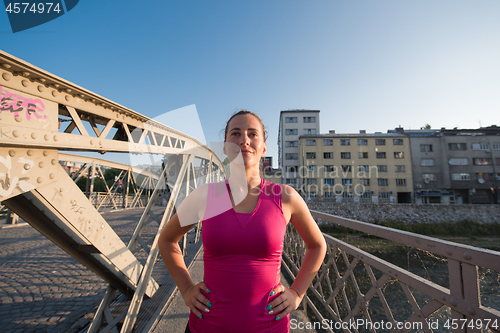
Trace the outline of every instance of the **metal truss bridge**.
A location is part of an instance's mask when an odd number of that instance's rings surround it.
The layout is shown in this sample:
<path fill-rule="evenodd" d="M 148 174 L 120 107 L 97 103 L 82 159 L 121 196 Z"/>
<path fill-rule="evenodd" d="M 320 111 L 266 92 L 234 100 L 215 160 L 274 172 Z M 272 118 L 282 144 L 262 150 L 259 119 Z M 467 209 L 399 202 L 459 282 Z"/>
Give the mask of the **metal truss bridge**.
<path fill-rule="evenodd" d="M 88 332 L 127 332 L 132 332 L 144 297 L 151 297 L 159 288 L 151 273 L 158 258 L 157 236 L 173 213 L 178 203 L 200 184 L 223 180 L 226 176 L 222 163 L 212 151 L 193 138 L 27 63 L 0 50 L 0 201 L 41 233 L 108 283 L 108 288 Z M 374 323 L 378 320 L 407 323 L 422 322 L 422 331 L 487 332 L 499 331 L 500 313 L 498 308 L 483 304 L 479 269 L 500 273 L 500 253 L 453 243 L 325 214 L 320 212 L 312 212 L 316 219 L 338 224 L 413 247 L 440 257 L 448 266 L 447 281 L 440 284 L 376 257 L 327 235 L 328 252 L 322 267 L 304 300 L 304 309 L 310 309 L 317 318 L 343 322 L 361 319 Z M 144 211 L 128 244 L 123 242 L 100 213 L 101 211 L 143 207 Z M 293 228 L 289 228 L 285 239 L 283 267 L 290 276 L 296 275 L 304 253 L 304 244 Z M 104 159 L 108 153 L 132 154 L 161 157 L 163 164 L 155 170 L 142 169 Z M 127 310 L 116 316 L 111 315 L 110 306 L 117 290 L 129 299 Z M 141 237 L 142 230 L 151 222 L 157 223 L 157 235 L 149 242 Z M 455 320 L 450 330 L 432 327 L 432 319 Z M 106 182 L 103 167 L 119 170 L 111 185 Z M 370 328 L 340 327 L 344 332 L 383 331 L 375 326 Z M 97 194 L 92 190 L 98 178 L 104 183 L 104 190 Z M 147 252 L 147 260 L 142 265 L 135 255 L 139 250 Z M 497 281 L 493 283 L 493 296 L 498 302 L 500 286 Z M 164 214 L 156 215 L 151 208 L 165 205 Z M 77 184 L 83 176 L 86 184 L 83 192 Z M 404 327 L 390 329 L 395 332 L 412 331 Z M 93 158 L 80 153 L 101 153 Z M 197 239 L 201 228 L 196 227 Z"/>

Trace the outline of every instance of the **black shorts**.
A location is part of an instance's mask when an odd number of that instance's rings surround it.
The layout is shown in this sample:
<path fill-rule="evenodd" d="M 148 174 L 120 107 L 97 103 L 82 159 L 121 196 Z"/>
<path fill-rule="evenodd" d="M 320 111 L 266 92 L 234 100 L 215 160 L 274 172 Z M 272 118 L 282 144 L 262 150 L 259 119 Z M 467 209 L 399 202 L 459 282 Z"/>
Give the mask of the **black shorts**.
<path fill-rule="evenodd" d="M 186 327 L 185 333 L 191 333 L 190 329 L 189 328 L 189 320 Z"/>

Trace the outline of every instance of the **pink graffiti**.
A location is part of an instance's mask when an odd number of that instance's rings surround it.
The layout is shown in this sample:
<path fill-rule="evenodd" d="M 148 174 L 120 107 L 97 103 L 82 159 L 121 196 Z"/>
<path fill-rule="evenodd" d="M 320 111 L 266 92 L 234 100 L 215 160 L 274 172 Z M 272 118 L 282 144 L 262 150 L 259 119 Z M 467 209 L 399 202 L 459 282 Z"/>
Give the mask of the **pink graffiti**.
<path fill-rule="evenodd" d="M 27 120 L 31 120 L 32 115 L 39 119 L 45 119 L 48 117 L 40 113 L 44 112 L 45 107 L 43 103 L 40 99 L 31 99 L 20 96 L 9 92 L 4 89 L 2 90 L 3 86 L 0 86 L 0 112 L 7 112 L 14 113 L 15 116 L 19 116 L 19 113 L 25 111 Z"/>

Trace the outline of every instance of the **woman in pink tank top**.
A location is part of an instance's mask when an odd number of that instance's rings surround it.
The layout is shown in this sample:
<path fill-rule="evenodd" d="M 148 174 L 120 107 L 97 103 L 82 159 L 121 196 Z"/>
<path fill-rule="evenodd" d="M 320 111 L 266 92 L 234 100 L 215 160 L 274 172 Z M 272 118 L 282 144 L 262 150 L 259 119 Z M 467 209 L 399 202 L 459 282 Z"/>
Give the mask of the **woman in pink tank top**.
<path fill-rule="evenodd" d="M 189 322 L 185 332 L 200 333 L 214 333 L 239 332 L 246 333 L 289 332 L 289 313 L 297 308 L 320 267 L 326 251 L 326 244 L 304 201 L 296 191 L 289 186 L 270 183 L 260 177 L 259 163 L 266 151 L 265 132 L 262 121 L 255 113 L 244 110 L 232 116 L 226 124 L 224 152 L 230 161 L 230 177 L 227 181 L 200 186 L 183 201 L 178 211 L 167 224 L 160 235 L 159 247 L 163 260 L 190 310 Z M 299 272 L 290 288 L 280 285 L 280 269 L 285 231 L 288 222 L 292 223 L 306 244 L 307 249 Z M 178 243 L 182 237 L 198 220 L 202 220 L 202 236 L 204 251 L 204 281 L 197 283 L 193 282 L 185 265 Z"/>

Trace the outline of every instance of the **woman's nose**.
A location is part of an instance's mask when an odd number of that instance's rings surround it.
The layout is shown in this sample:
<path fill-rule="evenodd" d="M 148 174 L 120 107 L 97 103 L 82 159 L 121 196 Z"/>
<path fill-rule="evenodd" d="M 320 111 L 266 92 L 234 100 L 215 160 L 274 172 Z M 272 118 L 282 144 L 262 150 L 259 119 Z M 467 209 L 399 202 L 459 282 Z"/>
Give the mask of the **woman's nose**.
<path fill-rule="evenodd" d="M 250 141 L 248 136 L 244 134 L 245 135 L 241 135 L 240 140 L 240 145 L 244 146 L 249 145 L 249 143 Z"/>

